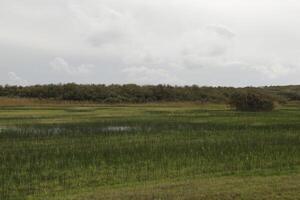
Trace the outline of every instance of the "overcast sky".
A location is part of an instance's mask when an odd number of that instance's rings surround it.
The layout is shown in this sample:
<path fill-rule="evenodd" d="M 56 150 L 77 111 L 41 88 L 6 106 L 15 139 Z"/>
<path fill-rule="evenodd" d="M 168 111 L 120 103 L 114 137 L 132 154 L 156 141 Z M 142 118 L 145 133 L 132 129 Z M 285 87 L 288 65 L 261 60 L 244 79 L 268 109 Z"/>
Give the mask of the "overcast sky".
<path fill-rule="evenodd" d="M 154 84 L 165 83 L 177 85 L 244 86 L 280 85 L 285 84 L 300 84 L 300 0 L 83 0 L 0 0 L 0 84 L 15 84 L 22 85 L 75 82 L 80 83 L 123 83 Z"/>

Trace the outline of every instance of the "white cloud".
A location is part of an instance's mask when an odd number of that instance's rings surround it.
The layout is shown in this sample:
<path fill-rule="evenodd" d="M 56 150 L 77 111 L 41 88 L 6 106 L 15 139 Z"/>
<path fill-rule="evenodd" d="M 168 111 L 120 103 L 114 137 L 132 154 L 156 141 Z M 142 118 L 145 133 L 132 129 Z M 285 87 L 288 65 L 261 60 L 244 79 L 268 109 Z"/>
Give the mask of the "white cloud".
<path fill-rule="evenodd" d="M 8 79 L 9 77 L 10 84 L 15 85 L 20 85 L 25 86 L 23 85 L 28 85 L 28 81 L 20 77 L 14 72 L 9 72 L 8 75 Z"/>
<path fill-rule="evenodd" d="M 267 65 L 253 66 L 253 68 L 264 75 L 270 79 L 275 79 L 279 77 L 287 75 L 291 73 L 295 70 L 295 67 L 287 66 L 289 65 L 284 65 L 280 63 L 274 63 Z"/>
<path fill-rule="evenodd" d="M 123 71 L 124 73 L 128 75 L 127 78 L 127 82 L 143 84 L 155 84 L 159 83 L 172 84 L 177 83 L 175 82 L 179 80 L 177 78 L 175 75 L 171 75 L 167 70 L 163 69 L 151 68 L 143 66 L 139 66 L 141 67 L 133 67 L 125 68 Z"/>
<path fill-rule="evenodd" d="M 61 73 L 66 73 L 66 74 L 74 76 L 89 75 L 94 67 L 93 65 L 87 64 L 82 64 L 78 66 L 73 66 L 71 65 L 65 60 L 62 58 L 58 57 L 51 61 L 50 64 L 51 68 L 55 71 Z"/>

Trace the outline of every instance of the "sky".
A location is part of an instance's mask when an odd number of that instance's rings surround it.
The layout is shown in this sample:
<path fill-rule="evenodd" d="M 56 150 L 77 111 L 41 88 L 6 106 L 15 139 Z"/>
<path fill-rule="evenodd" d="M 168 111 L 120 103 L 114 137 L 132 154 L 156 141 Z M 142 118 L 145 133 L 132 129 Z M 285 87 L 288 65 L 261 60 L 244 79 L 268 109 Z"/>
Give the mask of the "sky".
<path fill-rule="evenodd" d="M 215 86 L 254 86 L 300 84 L 300 1 L 295 0 L 146 0 L 8 0 L 0 0 L 0 84 L 25 85 L 73 82 L 87 84 L 91 83 L 100 84 L 121 84 L 134 83 L 143 85 L 148 84 L 157 84 Z"/>

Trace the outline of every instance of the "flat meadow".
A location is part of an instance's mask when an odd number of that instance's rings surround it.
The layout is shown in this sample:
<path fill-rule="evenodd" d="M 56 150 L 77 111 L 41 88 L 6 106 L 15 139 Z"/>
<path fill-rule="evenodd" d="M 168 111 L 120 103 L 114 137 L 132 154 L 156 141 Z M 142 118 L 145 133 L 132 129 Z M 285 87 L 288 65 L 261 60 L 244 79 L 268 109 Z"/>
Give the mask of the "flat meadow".
<path fill-rule="evenodd" d="M 217 104 L 171 103 L 132 105 L 108 105 L 34 104 L 22 105 L 0 105 L 0 199 L 74 199 L 78 200 L 97 199 L 288 199 L 300 199 L 300 104 L 290 104 L 278 107 L 273 112 L 237 112 L 224 105 Z"/>

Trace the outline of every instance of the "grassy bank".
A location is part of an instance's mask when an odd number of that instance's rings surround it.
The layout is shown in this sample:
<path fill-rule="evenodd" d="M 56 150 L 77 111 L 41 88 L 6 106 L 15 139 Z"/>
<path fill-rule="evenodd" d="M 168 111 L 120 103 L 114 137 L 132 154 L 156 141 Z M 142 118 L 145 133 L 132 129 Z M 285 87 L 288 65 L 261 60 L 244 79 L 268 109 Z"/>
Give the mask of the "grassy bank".
<path fill-rule="evenodd" d="M 299 194 L 300 186 L 299 175 L 283 175 L 279 176 L 238 176 L 208 177 L 197 178 L 186 181 L 167 182 L 148 184 L 144 186 L 108 188 L 101 188 L 91 192 L 86 192 L 82 194 L 71 197 L 69 199 L 82 200 L 94 200 L 111 199 L 116 200 L 120 199 L 127 200 L 138 200 L 161 199 L 165 199 L 180 200 L 184 199 L 195 200 L 238 200 L 242 199 L 247 200 L 267 199 L 280 200 L 284 199 L 289 200 L 299 199 Z"/>

